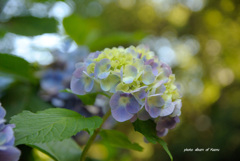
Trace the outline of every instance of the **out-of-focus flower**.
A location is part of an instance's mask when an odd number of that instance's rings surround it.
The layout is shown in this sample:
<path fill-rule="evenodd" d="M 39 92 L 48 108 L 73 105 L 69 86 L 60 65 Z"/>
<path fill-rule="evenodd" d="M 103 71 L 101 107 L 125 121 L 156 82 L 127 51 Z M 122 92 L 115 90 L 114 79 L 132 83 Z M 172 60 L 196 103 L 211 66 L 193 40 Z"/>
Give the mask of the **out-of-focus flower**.
<path fill-rule="evenodd" d="M 5 122 L 4 118 L 6 114 L 6 113 L 5 109 L 1 106 L 1 102 L 0 104 L 0 159 L 4 161 L 18 161 L 21 153 L 20 150 L 15 147 L 14 146 L 14 141 L 15 141 L 13 129 L 16 126 L 12 124 L 9 124 L 5 125 L 4 122 Z"/>
<path fill-rule="evenodd" d="M 158 131 L 162 131 L 162 129 L 169 129 L 167 125 L 162 127 L 158 120 L 169 117 L 174 118 L 180 115 L 181 103 L 181 96 L 177 87 L 175 84 L 175 76 L 172 72 L 171 68 L 166 64 L 158 60 L 156 56 L 144 46 L 132 47 L 126 48 L 126 49 L 122 47 L 109 49 L 108 48 L 100 52 L 91 53 L 85 61 L 76 64 L 76 69 L 73 75 L 70 86 L 72 91 L 77 94 L 82 95 L 92 92 L 104 92 L 110 96 L 111 95 L 110 104 L 112 115 L 117 121 L 122 122 L 128 120 L 134 120 L 134 118 L 138 118 L 142 120 L 146 120 L 150 118 L 154 119 L 158 124 Z"/>

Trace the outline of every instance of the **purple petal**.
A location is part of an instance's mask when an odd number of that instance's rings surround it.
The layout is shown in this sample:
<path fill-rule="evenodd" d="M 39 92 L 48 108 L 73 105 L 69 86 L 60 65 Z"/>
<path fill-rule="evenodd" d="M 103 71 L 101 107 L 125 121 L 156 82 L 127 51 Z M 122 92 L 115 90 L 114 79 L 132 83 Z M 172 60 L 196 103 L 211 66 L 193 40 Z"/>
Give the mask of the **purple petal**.
<path fill-rule="evenodd" d="M 176 125 L 176 124 L 180 122 L 180 121 L 179 117 L 162 117 L 158 120 L 156 128 L 158 131 L 164 128 L 173 129 Z"/>
<path fill-rule="evenodd" d="M 132 95 L 128 98 L 130 99 L 128 104 L 126 106 L 127 111 L 130 113 L 134 114 L 138 112 L 140 110 L 140 106 L 136 99 L 132 96 L 134 95 Z"/>
<path fill-rule="evenodd" d="M 128 120 L 132 118 L 133 116 L 132 114 L 128 113 L 125 107 L 123 106 L 119 106 L 121 107 L 116 108 L 118 109 L 112 110 L 112 114 L 113 118 L 119 122 L 123 122 Z"/>
<path fill-rule="evenodd" d="M 12 140 L 14 137 L 14 133 L 12 128 L 11 125 L 6 125 L 5 127 L 1 132 L 1 133 L 6 134 L 7 138 L 6 136 L 6 143 L 5 141 L 4 145 L 10 145 L 10 144 L 15 142 L 12 142 Z"/>
<path fill-rule="evenodd" d="M 5 117 L 6 113 L 5 109 L 1 106 L 1 102 L 0 105 L 0 119 Z"/>
<path fill-rule="evenodd" d="M 147 112 L 148 112 L 151 117 L 155 118 L 159 116 L 161 111 L 161 107 L 163 106 L 165 101 L 163 99 L 160 95 L 156 95 L 158 96 L 154 96 L 146 98 L 145 103 L 145 108 Z"/>
<path fill-rule="evenodd" d="M 4 146 L 0 147 L 0 157 L 1 161 L 18 161 L 21 153 L 20 150 L 19 150 L 16 148 L 12 146 Z"/>
<path fill-rule="evenodd" d="M 75 69 L 75 70 L 73 74 L 74 77 L 77 78 L 81 78 L 82 77 L 84 73 L 82 72 L 86 70 L 86 67 L 85 66 L 81 66 L 81 67 Z"/>
<path fill-rule="evenodd" d="M 162 137 L 167 135 L 168 131 L 168 129 L 167 128 L 163 128 L 165 129 L 160 129 L 162 130 L 158 131 L 157 132 L 158 137 Z"/>
<path fill-rule="evenodd" d="M 70 89 L 74 92 L 73 93 L 81 95 L 84 95 L 86 93 L 84 89 L 85 88 L 84 85 L 83 79 L 78 79 L 74 77 L 72 77 L 70 85 Z"/>
<path fill-rule="evenodd" d="M 119 91 L 117 92 L 113 95 L 112 96 L 109 103 L 112 110 L 115 110 L 119 105 L 120 94 L 123 93 Z"/>

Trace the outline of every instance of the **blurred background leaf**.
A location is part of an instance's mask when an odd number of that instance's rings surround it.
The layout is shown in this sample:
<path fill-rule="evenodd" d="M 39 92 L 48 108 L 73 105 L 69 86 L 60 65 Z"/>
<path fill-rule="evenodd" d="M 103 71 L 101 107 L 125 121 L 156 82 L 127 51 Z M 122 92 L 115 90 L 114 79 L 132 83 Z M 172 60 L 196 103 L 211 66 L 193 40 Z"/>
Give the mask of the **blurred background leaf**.
<path fill-rule="evenodd" d="M 40 18 L 28 16 L 24 17 L 17 17 L 13 18 L 8 21 L 4 23 L 0 23 L 0 32 L 9 32 L 21 35 L 30 36 L 40 35 L 44 33 L 53 33 L 57 32 L 57 21 L 53 18 Z"/>

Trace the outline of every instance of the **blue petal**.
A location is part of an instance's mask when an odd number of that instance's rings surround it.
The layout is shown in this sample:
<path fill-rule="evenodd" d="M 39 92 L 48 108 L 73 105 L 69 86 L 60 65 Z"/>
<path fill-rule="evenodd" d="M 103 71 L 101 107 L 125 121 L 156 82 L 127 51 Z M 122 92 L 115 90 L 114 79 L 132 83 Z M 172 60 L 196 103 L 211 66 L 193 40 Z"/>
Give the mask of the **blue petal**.
<path fill-rule="evenodd" d="M 134 114 L 138 112 L 140 110 L 140 106 L 135 98 L 131 95 L 129 98 L 130 100 L 128 104 L 126 106 L 127 111 L 130 113 Z"/>
<path fill-rule="evenodd" d="M 107 78 L 110 73 L 111 72 L 102 72 L 104 73 L 100 73 L 98 76 L 99 79 L 103 79 Z"/>
<path fill-rule="evenodd" d="M 1 102 L 0 105 L 0 119 L 5 117 L 6 113 L 5 109 L 1 106 Z"/>
<path fill-rule="evenodd" d="M 110 73 L 109 70 L 111 66 L 111 64 L 110 60 L 105 58 L 106 59 L 103 59 L 98 62 L 97 63 L 95 67 L 94 74 L 96 78 L 103 79 L 107 78 L 107 77 L 109 74 Z"/>
<path fill-rule="evenodd" d="M 119 122 L 123 122 L 128 120 L 132 118 L 133 116 L 133 114 L 128 113 L 125 107 L 123 106 L 121 106 L 119 107 L 114 110 L 112 110 L 112 114 L 113 118 Z"/>
<path fill-rule="evenodd" d="M 134 97 L 129 93 L 125 93 L 118 91 L 111 97 L 110 102 L 110 106 L 112 110 L 112 112 L 115 112 L 115 114 L 113 114 L 113 116 L 116 120 L 120 120 L 122 119 L 117 116 L 119 116 L 123 117 L 123 120 L 128 118 L 129 119 L 133 116 L 132 114 L 136 113 L 140 110 L 140 106 Z M 126 116 L 122 116 L 125 114 L 126 114 Z M 120 122 L 122 122 L 121 120 Z"/>
<path fill-rule="evenodd" d="M 138 103 L 142 105 L 144 102 L 144 100 L 143 100 L 147 95 L 146 91 L 144 90 L 148 87 L 142 87 L 132 92 L 132 94 L 136 99 L 138 102 Z"/>
<path fill-rule="evenodd" d="M 118 108 L 119 104 L 120 94 L 123 92 L 118 91 L 114 94 L 113 94 L 111 98 L 109 103 L 112 110 L 114 110 Z"/>
<path fill-rule="evenodd" d="M 6 135 L 7 136 L 5 141 L 4 145 L 9 145 L 13 146 L 13 142 L 14 143 L 12 140 L 14 139 L 14 134 L 13 129 L 11 124 L 7 124 L 9 125 L 4 126 L 6 127 L 0 132 Z"/>
<path fill-rule="evenodd" d="M 160 95 L 155 96 L 149 97 L 145 99 L 145 108 L 147 112 L 148 112 L 151 117 L 155 118 L 159 116 L 161 111 L 162 106 L 163 106 L 165 101 L 163 99 Z"/>
<path fill-rule="evenodd" d="M 84 95 L 86 93 L 84 89 L 85 87 L 84 88 L 84 83 L 83 79 L 78 79 L 74 77 L 72 77 L 70 84 L 70 88 L 73 92 L 73 93 L 81 95 Z"/>
<path fill-rule="evenodd" d="M 165 116 L 169 115 L 173 113 L 175 105 L 174 107 L 174 105 L 171 101 L 171 100 L 167 101 L 166 100 L 165 104 L 162 109 L 159 115 L 160 116 Z"/>

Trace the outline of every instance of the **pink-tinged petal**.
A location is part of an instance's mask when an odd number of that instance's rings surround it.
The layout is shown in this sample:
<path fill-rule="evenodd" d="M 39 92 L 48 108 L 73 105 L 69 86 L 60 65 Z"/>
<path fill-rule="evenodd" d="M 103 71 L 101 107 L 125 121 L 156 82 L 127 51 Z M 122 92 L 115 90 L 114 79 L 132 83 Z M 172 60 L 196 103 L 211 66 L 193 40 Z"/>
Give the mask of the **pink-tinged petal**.
<path fill-rule="evenodd" d="M 172 73 L 171 67 L 165 63 L 162 62 L 161 66 L 163 69 L 166 76 L 169 77 Z"/>
<path fill-rule="evenodd" d="M 19 150 L 16 148 L 12 146 L 2 146 L 0 149 L 0 160 L 3 161 L 18 161 L 21 153 L 20 150 Z"/>
<path fill-rule="evenodd" d="M 112 114 L 113 118 L 119 122 L 123 122 L 128 120 L 132 118 L 133 116 L 133 114 L 128 113 L 125 107 L 123 106 L 121 106 L 119 107 L 114 110 L 112 110 Z"/>
<path fill-rule="evenodd" d="M 131 122 L 135 122 L 137 119 L 137 115 L 136 114 L 134 115 L 133 116 L 130 120 Z"/>
<path fill-rule="evenodd" d="M 74 77 L 77 78 L 81 78 L 82 77 L 84 73 L 83 73 L 86 69 L 86 67 L 85 66 L 81 66 L 81 67 L 75 69 L 74 73 L 73 74 Z"/>

